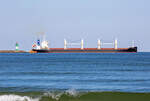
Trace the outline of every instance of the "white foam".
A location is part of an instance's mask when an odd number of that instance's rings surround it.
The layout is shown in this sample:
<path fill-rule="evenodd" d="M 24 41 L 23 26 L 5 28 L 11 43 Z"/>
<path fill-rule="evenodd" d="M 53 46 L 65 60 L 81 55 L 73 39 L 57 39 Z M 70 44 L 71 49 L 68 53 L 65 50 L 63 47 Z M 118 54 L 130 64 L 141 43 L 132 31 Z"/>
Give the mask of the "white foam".
<path fill-rule="evenodd" d="M 44 93 L 44 96 L 51 97 L 52 99 L 59 100 L 62 95 L 65 94 L 72 96 L 74 96 L 74 97 L 78 95 L 78 92 L 74 89 L 68 89 L 70 90 L 66 90 L 65 92 L 50 92 Z"/>
<path fill-rule="evenodd" d="M 0 101 L 39 101 L 39 99 L 38 98 L 34 99 L 33 99 L 30 97 L 26 96 L 12 95 L 0 95 Z"/>
<path fill-rule="evenodd" d="M 68 90 L 67 89 L 66 94 L 68 94 L 72 96 L 77 96 L 78 94 L 78 92 L 74 89 L 73 88 Z"/>
<path fill-rule="evenodd" d="M 59 100 L 59 99 L 63 93 L 56 93 L 52 92 L 48 92 L 43 94 L 45 95 L 43 96 L 47 96 L 53 98 L 51 99 Z"/>

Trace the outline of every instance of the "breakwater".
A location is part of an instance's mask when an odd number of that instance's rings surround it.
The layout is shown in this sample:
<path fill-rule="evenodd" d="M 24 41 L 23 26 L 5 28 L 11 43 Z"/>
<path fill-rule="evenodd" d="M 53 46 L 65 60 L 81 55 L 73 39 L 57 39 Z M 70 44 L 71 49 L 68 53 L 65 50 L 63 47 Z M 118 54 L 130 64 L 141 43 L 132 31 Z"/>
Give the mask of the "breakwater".
<path fill-rule="evenodd" d="M 15 51 L 17 50 L 0 50 L 0 53 L 28 53 L 25 51 L 21 50 Z"/>

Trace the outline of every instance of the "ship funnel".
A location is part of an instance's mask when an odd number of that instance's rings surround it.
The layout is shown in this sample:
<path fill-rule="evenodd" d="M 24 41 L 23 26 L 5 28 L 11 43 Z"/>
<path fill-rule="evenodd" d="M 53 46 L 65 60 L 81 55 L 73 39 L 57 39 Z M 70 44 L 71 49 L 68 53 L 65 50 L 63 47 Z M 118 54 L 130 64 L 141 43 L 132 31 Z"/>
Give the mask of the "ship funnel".
<path fill-rule="evenodd" d="M 43 49 L 49 49 L 48 42 L 46 39 L 46 36 L 44 32 L 42 36 L 43 38 L 43 39 L 41 43 L 42 50 Z"/>
<path fill-rule="evenodd" d="M 46 40 L 42 41 L 41 45 L 42 49 L 48 49 L 49 48 L 48 45 L 48 41 L 44 41 Z"/>

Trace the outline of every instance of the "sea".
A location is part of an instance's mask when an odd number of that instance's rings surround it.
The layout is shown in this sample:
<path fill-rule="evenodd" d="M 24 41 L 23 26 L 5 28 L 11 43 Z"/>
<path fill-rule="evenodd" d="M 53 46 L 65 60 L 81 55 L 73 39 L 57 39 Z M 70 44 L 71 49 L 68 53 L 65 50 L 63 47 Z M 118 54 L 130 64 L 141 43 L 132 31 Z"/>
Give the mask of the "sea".
<path fill-rule="evenodd" d="M 143 101 L 150 101 L 150 52 L 139 52 L 137 53 L 38 53 L 34 54 L 28 53 L 0 53 L 0 101 L 110 101 L 119 101 L 122 97 L 122 101 L 127 101 L 123 97 L 132 99 L 136 98 L 136 101 L 141 101 L 144 99 Z"/>

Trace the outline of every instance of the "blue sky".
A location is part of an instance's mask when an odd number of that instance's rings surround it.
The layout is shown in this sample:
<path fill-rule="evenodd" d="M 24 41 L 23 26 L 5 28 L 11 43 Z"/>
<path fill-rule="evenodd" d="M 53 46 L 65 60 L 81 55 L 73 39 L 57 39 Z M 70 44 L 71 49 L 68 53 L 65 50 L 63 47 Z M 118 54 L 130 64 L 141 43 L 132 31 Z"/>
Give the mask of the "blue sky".
<path fill-rule="evenodd" d="M 139 47 L 139 51 L 150 51 L 150 44 L 149 46 L 150 38 L 150 0 L 0 0 L 0 45 L 0 49 L 14 49 L 15 43 L 19 41 L 20 48 L 24 50 L 30 50 L 33 43 L 36 39 L 37 35 L 35 34 L 38 32 L 45 32 L 47 40 L 50 42 L 50 47 L 63 47 L 63 42 L 64 38 L 71 40 L 78 40 L 83 38 L 85 42 L 85 47 L 97 47 L 97 39 L 99 38 L 103 41 L 110 42 L 117 38 L 119 43 L 118 47 L 127 47 L 132 45 L 132 40 L 135 40 L 135 44 Z M 114 47 L 112 46 L 106 46 L 109 47 Z"/>

